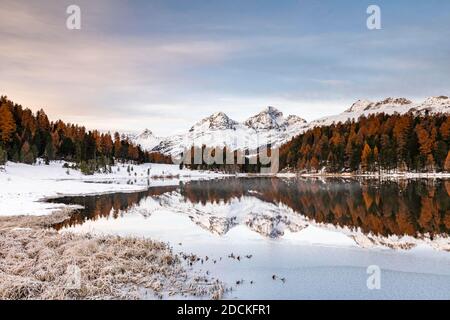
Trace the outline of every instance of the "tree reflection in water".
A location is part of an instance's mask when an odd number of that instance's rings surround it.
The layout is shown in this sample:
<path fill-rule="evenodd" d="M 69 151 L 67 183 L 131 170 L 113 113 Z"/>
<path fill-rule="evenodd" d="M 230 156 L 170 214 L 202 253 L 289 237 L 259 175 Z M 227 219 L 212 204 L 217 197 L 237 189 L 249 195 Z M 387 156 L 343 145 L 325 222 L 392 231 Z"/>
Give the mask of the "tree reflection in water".
<path fill-rule="evenodd" d="M 178 191 L 186 201 L 203 204 L 212 203 L 221 203 L 228 204 L 233 199 L 245 197 L 255 197 L 263 201 L 276 204 L 280 203 L 319 223 L 330 223 L 341 227 L 358 228 L 363 232 L 386 236 L 393 235 L 407 235 L 416 236 L 428 233 L 431 237 L 440 234 L 450 235 L 450 180 L 431 180 L 425 179 L 417 180 L 383 181 L 371 179 L 299 179 L 261 178 L 226 178 L 213 180 L 193 181 L 171 187 L 153 187 L 144 192 L 130 193 L 120 193 L 108 195 L 81 197 L 68 197 L 52 200 L 53 202 L 83 205 L 84 209 L 79 210 L 68 220 L 56 225 L 56 229 L 83 223 L 87 219 L 97 219 L 111 216 L 116 219 L 147 197 L 155 197 L 168 192 Z"/>

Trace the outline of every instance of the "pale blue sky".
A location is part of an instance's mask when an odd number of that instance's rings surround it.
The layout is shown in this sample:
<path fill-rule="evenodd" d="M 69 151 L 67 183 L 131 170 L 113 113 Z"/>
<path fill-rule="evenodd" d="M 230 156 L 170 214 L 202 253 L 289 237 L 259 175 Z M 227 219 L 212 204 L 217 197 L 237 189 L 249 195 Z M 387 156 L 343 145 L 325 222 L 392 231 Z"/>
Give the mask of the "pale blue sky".
<path fill-rule="evenodd" d="M 44 1 L 0 0 L 0 92 L 31 108 L 45 107 L 52 118 L 59 118 L 84 124 L 91 128 L 131 130 L 136 131 L 148 128 L 160 135 L 183 131 L 199 119 L 216 111 L 223 111 L 239 122 L 270 104 L 287 114 L 296 114 L 309 120 L 343 111 L 355 100 L 363 98 L 375 100 L 390 96 L 404 96 L 414 100 L 421 100 L 428 96 L 450 94 L 450 0 L 421 1 L 394 0 L 384 1 L 346 0 L 285 0 L 281 1 L 243 0 L 112 1 L 60 0 Z M 82 29 L 77 31 L 66 30 L 66 9 L 69 4 L 79 4 L 82 14 Z M 366 27 L 366 9 L 372 3 L 381 7 L 382 30 L 369 31 Z"/>

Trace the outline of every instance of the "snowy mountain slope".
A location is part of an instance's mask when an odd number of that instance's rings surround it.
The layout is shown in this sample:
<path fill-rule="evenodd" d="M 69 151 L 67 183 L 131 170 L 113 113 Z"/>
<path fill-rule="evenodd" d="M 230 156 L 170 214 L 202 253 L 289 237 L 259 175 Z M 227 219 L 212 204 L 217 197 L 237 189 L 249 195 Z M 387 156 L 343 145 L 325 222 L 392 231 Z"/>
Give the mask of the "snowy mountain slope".
<path fill-rule="evenodd" d="M 282 112 L 270 106 L 241 123 L 231 119 L 224 112 L 218 112 L 198 122 L 186 133 L 162 138 L 156 137 L 148 130 L 131 139 L 136 143 L 140 144 L 144 149 L 171 155 L 178 155 L 193 145 L 198 146 L 206 145 L 212 147 L 227 147 L 231 149 L 244 149 L 255 150 L 260 146 L 269 144 L 276 145 L 281 145 L 295 136 L 314 127 L 328 125 L 353 119 L 357 120 L 360 116 L 381 113 L 392 114 L 397 113 L 401 114 L 409 112 L 422 113 L 450 113 L 450 99 L 445 96 L 427 98 L 423 103 L 415 103 L 405 98 L 389 98 L 376 102 L 365 100 L 359 100 L 341 114 L 324 117 L 307 123 L 304 119 L 294 115 L 284 116 Z"/>
<path fill-rule="evenodd" d="M 187 133 L 168 137 L 161 139 L 158 145 L 151 149 L 146 150 L 158 151 L 166 154 L 175 155 L 179 154 L 192 145 L 199 146 L 205 145 L 215 147 L 227 147 L 231 149 L 255 149 L 259 146 L 269 144 L 279 144 L 289 139 L 300 131 L 301 127 L 306 125 L 306 121 L 300 117 L 292 115 L 284 117 L 282 113 L 273 107 L 267 107 L 263 111 L 241 123 L 231 119 L 227 115 L 222 112 L 218 112 L 196 123 Z"/>
<path fill-rule="evenodd" d="M 355 121 L 361 116 L 367 116 L 371 114 L 382 113 L 388 114 L 390 115 L 395 113 L 402 114 L 409 112 L 414 112 L 419 114 L 427 112 L 432 114 L 443 113 L 450 113 L 450 98 L 443 96 L 433 97 L 427 98 L 423 103 L 414 103 L 407 99 L 403 98 L 387 98 L 384 100 L 376 102 L 372 102 L 365 100 L 359 100 L 356 102 L 348 109 L 342 113 L 337 115 L 324 117 L 313 121 L 308 124 L 309 128 L 312 128 L 316 126 L 323 126 L 354 119 Z"/>
<path fill-rule="evenodd" d="M 128 137 L 136 144 L 141 145 L 141 147 L 145 150 L 151 150 L 153 149 L 160 144 L 161 140 L 161 138 L 154 135 L 153 132 L 148 129 L 146 129 L 140 134 L 133 137 L 131 136 Z"/>
<path fill-rule="evenodd" d="M 197 131 L 201 131 L 203 132 L 209 130 L 234 130 L 239 124 L 238 122 L 231 119 L 223 112 L 217 112 L 210 116 L 202 120 L 197 123 L 189 130 L 190 132 Z"/>
<path fill-rule="evenodd" d="M 376 110 L 385 109 L 391 107 L 407 106 L 413 104 L 410 100 L 403 98 L 386 98 L 385 100 L 377 102 L 373 102 L 366 100 L 359 100 L 356 102 L 348 109 L 345 112 L 349 113 L 354 112 L 375 111 Z"/>

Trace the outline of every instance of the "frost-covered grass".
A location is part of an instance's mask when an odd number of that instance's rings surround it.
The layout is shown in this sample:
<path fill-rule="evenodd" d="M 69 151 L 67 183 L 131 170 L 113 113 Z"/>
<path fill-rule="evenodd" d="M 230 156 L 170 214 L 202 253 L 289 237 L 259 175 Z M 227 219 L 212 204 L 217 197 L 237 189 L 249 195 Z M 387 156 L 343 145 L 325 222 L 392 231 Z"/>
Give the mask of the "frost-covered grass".
<path fill-rule="evenodd" d="M 36 228 L 41 229 L 50 228 L 54 225 L 62 222 L 70 217 L 72 210 L 66 209 L 62 210 L 49 215 L 39 216 L 31 215 L 9 216 L 0 216 L 0 231 L 7 231 L 17 229 L 27 229 Z"/>
<path fill-rule="evenodd" d="M 77 235 L 70 233 L 59 234 L 55 230 L 17 229 L 6 231 L 0 231 L 0 299 L 126 299 L 159 298 L 174 295 L 196 296 L 219 299 L 222 295 L 223 289 L 222 283 L 188 271 L 179 256 L 174 254 L 165 243 L 128 237 Z M 71 266 L 76 266 L 81 272 L 80 287 L 75 289 L 69 285 L 73 276 L 69 271 Z"/>

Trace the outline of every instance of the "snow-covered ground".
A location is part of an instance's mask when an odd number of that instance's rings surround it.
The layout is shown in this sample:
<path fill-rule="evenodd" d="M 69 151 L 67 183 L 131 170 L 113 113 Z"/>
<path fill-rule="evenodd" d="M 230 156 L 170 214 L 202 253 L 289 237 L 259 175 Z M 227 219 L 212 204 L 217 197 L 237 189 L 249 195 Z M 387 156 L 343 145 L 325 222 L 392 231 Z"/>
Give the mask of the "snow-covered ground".
<path fill-rule="evenodd" d="M 0 173 L 0 216 L 27 215 L 43 215 L 52 213 L 65 207 L 64 205 L 42 202 L 45 199 L 70 195 L 87 195 L 120 192 L 133 192 L 147 189 L 149 185 L 163 185 L 167 183 L 177 183 L 181 180 L 205 178 L 220 175 L 215 173 L 186 170 L 180 170 L 177 165 L 155 164 L 148 164 L 136 165 L 120 164 L 112 167 L 112 173 L 87 176 L 82 174 L 77 170 L 63 168 L 64 162 L 54 161 L 47 165 L 30 165 L 8 162 L 4 169 Z M 171 179 L 168 181 L 162 178 Z"/>

